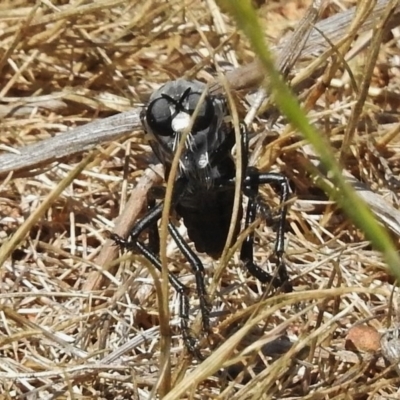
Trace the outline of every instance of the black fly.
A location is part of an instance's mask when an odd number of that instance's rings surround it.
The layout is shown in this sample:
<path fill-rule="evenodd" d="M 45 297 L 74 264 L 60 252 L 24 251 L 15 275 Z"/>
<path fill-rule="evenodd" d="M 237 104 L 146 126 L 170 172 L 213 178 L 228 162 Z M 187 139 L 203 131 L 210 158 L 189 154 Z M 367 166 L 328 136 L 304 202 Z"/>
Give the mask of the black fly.
<path fill-rule="evenodd" d="M 225 100 L 221 97 L 208 94 L 200 105 L 196 118 L 186 140 L 184 149 L 179 161 L 179 169 L 174 185 L 171 208 L 182 218 L 190 239 L 198 252 L 206 253 L 216 259 L 220 256 L 225 246 L 233 210 L 235 186 L 235 167 L 232 151 L 235 141 L 234 129 L 229 117 Z M 165 179 L 168 179 L 173 158 L 181 137 L 190 124 L 192 116 L 206 87 L 202 82 L 180 80 L 169 82 L 153 93 L 141 114 L 141 119 L 144 129 L 149 136 L 152 149 L 159 160 L 165 166 Z M 249 198 L 245 216 L 244 228 L 248 227 L 255 219 L 259 205 L 257 199 L 260 184 L 271 184 L 279 190 L 281 205 L 275 247 L 277 274 L 273 277 L 253 262 L 253 233 L 249 234 L 242 244 L 240 255 L 241 260 L 250 273 L 263 283 L 271 283 L 275 288 L 283 285 L 286 291 L 291 290 L 285 265 L 282 260 L 284 249 L 284 228 L 287 210 L 285 205 L 289 195 L 289 184 L 286 177 L 277 173 L 262 173 L 252 167 L 248 167 L 247 157 L 248 151 L 248 132 L 242 127 L 241 141 L 243 174 L 241 185 L 242 193 Z M 157 222 L 161 217 L 164 202 L 157 203 L 153 196 L 149 201 L 149 211 L 133 228 L 127 241 L 113 233 L 112 237 L 121 248 L 138 252 L 148 259 L 157 269 L 161 270 L 159 255 L 160 244 Z M 207 302 L 204 280 L 204 268 L 199 258 L 183 239 L 174 224 L 169 221 L 168 228 L 170 234 L 190 264 L 195 276 L 204 332 L 210 331 L 209 312 L 210 308 Z M 171 284 L 180 296 L 180 308 L 181 328 L 185 344 L 190 352 L 199 356 L 195 338 L 191 336 L 189 326 L 189 300 L 187 296 L 188 289 L 171 273 L 169 277 Z M 241 204 L 235 230 L 235 236 L 239 235 L 243 211 Z M 145 229 L 149 231 L 149 239 L 147 244 L 138 238 Z"/>

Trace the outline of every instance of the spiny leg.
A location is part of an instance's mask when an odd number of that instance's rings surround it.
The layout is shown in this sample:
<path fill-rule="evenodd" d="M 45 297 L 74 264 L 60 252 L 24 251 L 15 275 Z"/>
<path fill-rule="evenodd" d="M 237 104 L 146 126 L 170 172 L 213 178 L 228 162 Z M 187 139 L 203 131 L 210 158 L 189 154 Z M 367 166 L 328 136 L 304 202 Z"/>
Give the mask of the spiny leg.
<path fill-rule="evenodd" d="M 168 228 L 171 235 L 180 250 L 188 261 L 190 265 L 195 276 L 196 284 L 196 288 L 198 295 L 200 304 L 200 308 L 202 316 L 203 329 L 206 333 L 210 331 L 210 306 L 207 301 L 207 295 L 205 287 L 204 278 L 204 267 L 200 259 L 193 251 L 182 237 L 176 227 L 171 223 L 169 223 Z"/>
<path fill-rule="evenodd" d="M 130 240 L 125 239 L 116 234 L 112 233 L 110 237 L 119 247 L 128 251 L 138 252 L 151 262 L 158 271 L 162 272 L 162 265 L 155 251 L 159 252 L 159 234 L 157 226 L 157 222 L 161 216 L 163 207 L 163 203 L 156 205 L 152 202 L 153 208 L 149 210 L 148 214 L 136 224 L 130 233 Z M 175 289 L 179 297 L 179 313 L 181 329 L 184 342 L 189 352 L 199 359 L 203 359 L 197 347 L 197 340 L 191 335 L 189 325 L 189 305 L 188 288 L 183 284 L 173 274 L 169 273 L 168 276 L 171 286 Z M 142 232 L 147 229 L 149 230 L 149 247 L 142 243 L 138 238 Z"/>
<path fill-rule="evenodd" d="M 202 318 L 203 329 L 206 333 L 210 331 L 210 320 L 209 322 L 210 307 L 207 301 L 207 295 L 204 280 L 204 267 L 198 256 L 195 254 L 182 237 L 179 232 L 173 224 L 169 222 L 168 229 L 173 239 L 184 256 L 188 261 L 195 276 L 196 284 L 196 288 L 199 299 Z M 156 222 L 149 227 L 149 246 L 155 255 L 160 253 L 160 243 L 159 232 Z M 154 193 L 150 193 L 148 200 L 148 208 L 152 209 L 156 206 Z M 184 321 L 181 322 L 186 326 L 182 328 L 183 332 L 189 331 L 188 324 L 188 318 Z M 190 340 L 194 339 L 190 335 Z"/>
<path fill-rule="evenodd" d="M 200 304 L 200 309 L 202 317 L 203 330 L 208 333 L 210 330 L 210 323 L 209 319 L 210 309 L 211 308 L 207 301 L 207 293 L 205 288 L 204 275 L 204 267 L 198 256 L 196 255 L 183 238 L 175 226 L 169 222 L 168 227 L 171 236 L 184 256 L 188 261 L 195 276 L 196 288 Z M 155 223 L 149 227 L 149 247 L 155 254 L 159 254 L 160 248 L 160 241 L 158 228 L 156 223 Z M 155 193 L 160 189 L 156 188 L 148 194 L 148 208 L 152 209 L 156 206 L 155 199 L 164 197 L 164 193 L 159 192 Z"/>
<path fill-rule="evenodd" d="M 271 184 L 279 187 L 280 197 L 280 212 L 274 252 L 276 256 L 277 260 L 278 277 L 273 277 L 264 270 L 254 263 L 253 249 L 254 239 L 254 233 L 250 233 L 245 240 L 242 245 L 240 257 L 244 264 L 248 269 L 250 273 L 263 283 L 271 283 L 275 288 L 282 287 L 287 292 L 292 291 L 292 287 L 289 281 L 286 266 L 283 261 L 285 225 L 287 212 L 287 208 L 286 203 L 288 199 L 290 190 L 288 179 L 284 175 L 277 173 L 261 173 L 255 168 L 248 168 L 243 184 L 244 193 L 249 197 L 249 200 L 246 214 L 245 229 L 255 220 L 257 213 L 257 198 L 260 184 Z"/>
<path fill-rule="evenodd" d="M 197 345 L 197 340 L 190 334 L 189 321 L 189 304 L 188 289 L 185 285 L 181 283 L 177 277 L 171 273 L 169 273 L 168 278 L 171 285 L 178 294 L 179 298 L 179 313 L 181 329 L 184 342 L 189 352 L 201 360 L 202 356 L 199 351 Z M 138 252 L 151 262 L 151 263 L 158 271 L 162 272 L 162 266 L 160 261 L 158 258 L 145 244 L 138 240 L 134 243 L 126 240 L 115 234 L 111 234 L 111 237 L 119 247 L 130 251 L 134 251 Z"/>

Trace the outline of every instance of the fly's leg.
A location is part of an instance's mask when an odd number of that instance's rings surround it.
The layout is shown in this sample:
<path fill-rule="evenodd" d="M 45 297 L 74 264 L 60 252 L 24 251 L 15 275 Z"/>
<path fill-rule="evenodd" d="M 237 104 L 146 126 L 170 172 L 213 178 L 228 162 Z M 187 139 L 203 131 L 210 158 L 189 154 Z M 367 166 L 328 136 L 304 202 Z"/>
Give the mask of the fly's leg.
<path fill-rule="evenodd" d="M 169 223 L 168 228 L 171 235 L 180 250 L 188 261 L 190 265 L 195 276 L 196 283 L 196 287 L 199 299 L 200 305 L 200 310 L 202 315 L 202 319 L 203 329 L 206 333 L 210 332 L 210 306 L 207 300 L 207 295 L 205 287 L 204 276 L 204 266 L 199 258 L 188 245 L 182 237 L 176 227 L 171 223 Z"/>
<path fill-rule="evenodd" d="M 278 277 L 273 277 L 254 263 L 253 251 L 254 237 L 254 233 L 250 233 L 244 241 L 242 245 L 240 256 L 242 261 L 251 274 L 263 283 L 270 283 L 276 288 L 281 287 L 288 292 L 292 291 L 292 287 L 289 281 L 286 266 L 283 260 L 284 248 L 284 233 L 287 211 L 286 203 L 289 197 L 290 189 L 288 180 L 284 175 L 277 173 L 260 173 L 256 168 L 248 168 L 243 184 L 244 193 L 249 197 L 249 200 L 246 214 L 245 229 L 255 220 L 257 213 L 257 198 L 260 184 L 271 184 L 275 187 L 279 187 L 280 197 L 280 212 L 274 252 L 277 260 L 276 261 Z"/>
<path fill-rule="evenodd" d="M 136 224 L 130 233 L 128 241 L 118 235 L 112 233 L 110 237 L 119 247 L 128 251 L 137 252 L 145 257 L 158 271 L 162 272 L 162 266 L 158 256 L 160 244 L 157 222 L 161 217 L 163 206 L 163 202 L 155 206 L 155 201 L 150 201 L 150 206 L 154 206 L 149 211 L 147 215 Z M 188 288 L 183 284 L 179 280 L 175 275 L 169 273 L 168 278 L 171 285 L 179 295 L 179 313 L 181 329 L 184 342 L 189 352 L 199 359 L 203 359 L 197 346 L 198 341 L 191 335 L 189 325 L 189 305 Z M 147 229 L 149 230 L 149 244 L 148 246 L 138 239 L 141 233 Z"/>
<path fill-rule="evenodd" d="M 200 304 L 200 309 L 202 317 L 203 330 L 208 333 L 211 330 L 210 325 L 210 306 L 207 300 L 207 296 L 204 279 L 204 267 L 198 256 L 195 254 L 182 237 L 180 233 L 172 223 L 168 223 L 168 231 L 180 250 L 189 263 L 195 276 L 196 288 Z M 149 227 L 149 245 L 155 255 L 160 253 L 160 244 L 159 231 L 156 223 L 155 223 Z M 163 188 L 153 188 L 148 197 L 148 207 L 151 211 L 156 205 L 155 200 L 157 198 L 163 198 L 165 194 Z M 186 333 L 186 337 L 191 338 L 187 335 L 188 329 L 188 318 L 181 317 L 182 325 L 182 331 Z M 185 313 L 181 313 L 181 315 L 188 315 L 188 311 Z M 155 192 L 160 189 L 164 192 Z"/>
<path fill-rule="evenodd" d="M 189 318 L 189 299 L 187 295 L 189 289 L 183 284 L 171 272 L 168 276 L 169 282 L 178 294 L 179 298 L 179 314 L 181 322 L 181 327 L 183 339 L 189 352 L 201 360 L 202 356 L 197 347 L 197 340 L 191 336 L 188 324 Z M 134 247 L 137 252 L 138 252 L 151 262 L 156 269 L 161 272 L 162 270 L 162 266 L 159 259 L 145 244 L 138 240 L 136 240 Z M 114 234 L 110 237 L 122 248 L 132 250 L 132 244 L 119 236 Z"/>

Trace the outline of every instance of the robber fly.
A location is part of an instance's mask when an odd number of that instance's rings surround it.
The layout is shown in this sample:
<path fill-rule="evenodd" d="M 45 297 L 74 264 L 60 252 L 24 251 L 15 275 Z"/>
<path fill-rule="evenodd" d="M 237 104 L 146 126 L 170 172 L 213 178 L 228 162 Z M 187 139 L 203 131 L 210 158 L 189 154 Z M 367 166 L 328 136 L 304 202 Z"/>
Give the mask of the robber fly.
<path fill-rule="evenodd" d="M 284 249 L 284 228 L 287 210 L 286 203 L 290 192 L 288 178 L 278 173 L 261 173 L 256 168 L 248 166 L 248 134 L 245 128 L 241 127 L 241 143 L 236 143 L 233 124 L 230 120 L 226 100 L 221 96 L 208 94 L 199 102 L 206 85 L 198 81 L 191 81 L 180 79 L 167 83 L 153 93 L 141 113 L 141 120 L 145 131 L 150 137 L 151 148 L 165 169 L 165 180 L 168 180 L 173 159 L 182 135 L 191 127 L 184 144 L 184 149 L 179 160 L 179 168 L 174 184 L 171 209 L 183 220 L 189 239 L 193 242 L 197 252 L 206 253 L 216 259 L 222 254 L 226 241 L 232 216 L 235 194 L 235 180 L 236 170 L 232 150 L 235 144 L 241 146 L 243 172 L 241 186 L 241 193 L 249 198 L 245 213 L 244 230 L 256 219 L 259 204 L 258 199 L 259 186 L 263 184 L 271 184 L 280 191 L 280 210 L 275 247 L 274 251 L 277 265 L 277 273 L 273 277 L 253 262 L 253 248 L 254 234 L 250 232 L 243 242 L 240 251 L 240 259 L 251 274 L 263 283 L 270 283 L 277 288 L 284 285 L 287 291 L 291 290 L 285 265 L 282 260 Z M 159 254 L 160 244 L 157 222 L 161 217 L 164 205 L 163 201 L 157 202 L 155 198 L 149 198 L 149 212 L 134 226 L 127 241 L 113 233 L 112 238 L 123 249 L 138 252 L 148 259 L 161 272 Z M 210 307 L 207 301 L 204 279 L 204 267 L 198 256 L 188 245 L 182 237 L 171 220 L 168 224 L 168 231 L 188 261 L 194 273 L 202 318 L 204 332 L 210 331 Z M 198 356 L 197 341 L 190 333 L 189 324 L 189 307 L 188 290 L 175 275 L 169 274 L 169 281 L 180 296 L 180 310 L 181 328 L 184 341 L 189 351 Z M 241 200 L 235 231 L 235 238 L 240 233 L 243 216 L 243 206 Z M 149 238 L 147 243 L 140 239 L 140 234 L 147 229 Z M 196 109 L 195 121 L 191 119 Z"/>

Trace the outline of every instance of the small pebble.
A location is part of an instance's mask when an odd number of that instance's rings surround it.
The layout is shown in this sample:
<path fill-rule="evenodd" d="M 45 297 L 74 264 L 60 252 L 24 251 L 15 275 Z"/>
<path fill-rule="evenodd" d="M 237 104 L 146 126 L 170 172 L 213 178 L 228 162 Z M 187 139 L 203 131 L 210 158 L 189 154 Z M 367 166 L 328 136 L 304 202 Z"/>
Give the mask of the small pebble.
<path fill-rule="evenodd" d="M 346 339 L 345 347 L 347 350 L 351 350 L 362 351 L 372 353 L 377 352 L 380 348 L 380 342 L 381 336 L 378 331 L 374 328 L 370 326 L 366 325 L 356 325 L 349 329 Z"/>

